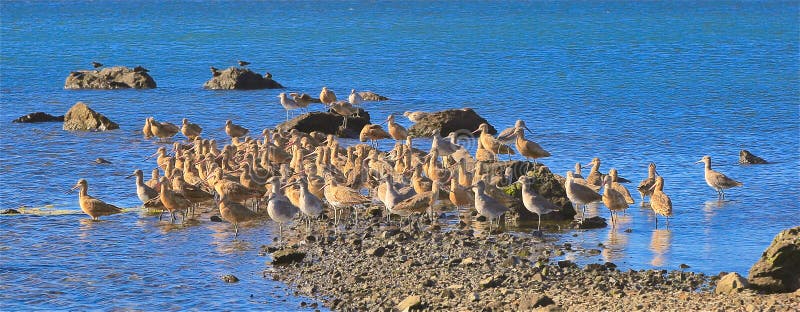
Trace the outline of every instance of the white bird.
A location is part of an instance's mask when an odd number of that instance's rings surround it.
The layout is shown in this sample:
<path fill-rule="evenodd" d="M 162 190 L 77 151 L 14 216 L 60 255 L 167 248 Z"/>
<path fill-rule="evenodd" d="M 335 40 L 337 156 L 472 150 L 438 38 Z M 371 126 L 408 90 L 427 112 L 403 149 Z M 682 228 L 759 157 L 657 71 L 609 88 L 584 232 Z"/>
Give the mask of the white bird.
<path fill-rule="evenodd" d="M 359 108 L 360 108 L 360 106 L 364 101 L 360 94 L 354 89 L 351 89 L 351 92 L 348 98 L 348 102 L 353 106 Z M 360 111 L 359 109 L 356 113 L 356 117 L 360 117 L 359 113 Z"/>
<path fill-rule="evenodd" d="M 288 122 L 289 118 L 289 111 L 301 108 L 301 107 L 295 100 L 288 98 L 286 94 L 282 92 L 278 95 L 278 98 L 280 98 L 280 103 L 284 108 L 286 111 L 286 119 Z"/>

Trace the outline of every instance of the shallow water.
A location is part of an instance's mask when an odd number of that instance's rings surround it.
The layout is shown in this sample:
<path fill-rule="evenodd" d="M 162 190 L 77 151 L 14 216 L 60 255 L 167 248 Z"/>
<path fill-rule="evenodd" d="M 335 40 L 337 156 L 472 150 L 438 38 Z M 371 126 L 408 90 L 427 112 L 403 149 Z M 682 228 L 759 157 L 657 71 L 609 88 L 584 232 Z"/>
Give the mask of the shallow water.
<path fill-rule="evenodd" d="M 87 178 L 92 195 L 128 208 L 138 205 L 132 182 L 122 178 L 138 167 L 148 173 L 154 163 L 143 159 L 158 147 L 137 134 L 147 116 L 178 123 L 183 116 L 205 127 L 204 135 L 223 139 L 222 124 L 229 118 L 254 130 L 277 125 L 285 116 L 275 97 L 281 90 L 218 92 L 201 90 L 210 66 L 226 68 L 242 58 L 256 71 L 270 71 L 288 89 L 316 94 L 324 84 L 343 97 L 353 88 L 378 92 L 392 101 L 366 104 L 375 121 L 403 111 L 471 107 L 501 130 L 523 118 L 536 135 L 527 135 L 555 155 L 542 161 L 560 175 L 595 156 L 603 159 L 602 172 L 614 167 L 635 186 L 645 177 L 648 162 L 656 162 L 676 211 L 668 230 L 655 229 L 651 213 L 634 206 L 616 229 L 546 234 L 593 249 L 601 242 L 608 247 L 602 255 L 581 261 L 615 261 L 624 268 L 677 268 L 682 262 L 701 272 L 735 271 L 744 274 L 779 230 L 799 224 L 800 114 L 798 45 L 800 13 L 796 2 L 717 2 L 637 3 L 615 2 L 308 2 L 82 1 L 14 2 L 0 2 L 0 125 L 1 208 L 51 206 L 57 210 L 77 211 L 76 194 L 62 194 L 80 178 Z M 4 306 L 18 307 L 30 303 L 45 308 L 85 308 L 100 301 L 140 309 L 204 308 L 295 309 L 301 299 L 286 295 L 282 286 L 259 276 L 266 258 L 256 256 L 259 245 L 270 242 L 271 227 L 245 228 L 241 244 L 230 240 L 227 224 L 207 223 L 168 231 L 152 217 L 131 212 L 92 224 L 79 214 L 47 216 L 0 216 L 0 285 L 10 285 L 0 296 Z M 71 70 L 88 68 L 91 60 L 111 65 L 143 66 L 151 70 L 159 88 L 145 91 L 63 91 L 63 81 Z M 60 124 L 13 124 L 7 121 L 36 110 L 60 115 L 77 101 L 84 101 L 122 126 L 120 130 L 103 133 L 71 133 L 60 130 Z M 744 182 L 744 187 L 730 190 L 728 199 L 720 204 L 702 179 L 702 165 L 692 164 L 704 155 L 712 155 L 716 169 Z M 738 150 L 746 149 L 774 163 L 761 166 L 737 166 Z M 231 272 L 243 279 L 238 285 L 226 285 L 217 276 Z M 112 165 L 94 165 L 96 157 L 109 159 Z M 608 218 L 608 211 L 600 205 L 596 213 Z"/>

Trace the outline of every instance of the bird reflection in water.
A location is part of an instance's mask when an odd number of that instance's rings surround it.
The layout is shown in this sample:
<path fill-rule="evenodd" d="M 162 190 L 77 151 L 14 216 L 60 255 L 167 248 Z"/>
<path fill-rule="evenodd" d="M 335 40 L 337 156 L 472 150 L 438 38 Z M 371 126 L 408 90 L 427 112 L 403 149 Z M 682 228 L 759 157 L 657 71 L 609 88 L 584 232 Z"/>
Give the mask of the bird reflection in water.
<path fill-rule="evenodd" d="M 704 210 L 704 221 L 709 222 L 710 222 L 713 217 L 716 213 L 716 210 L 720 209 L 729 202 L 724 201 L 720 199 L 721 200 L 714 200 L 706 201 L 704 205 L 703 212 Z"/>
<path fill-rule="evenodd" d="M 603 243 L 605 247 L 601 253 L 605 262 L 614 262 L 617 260 L 622 259 L 625 255 L 625 251 L 629 243 L 629 233 L 625 232 L 625 224 L 629 224 L 631 221 L 631 215 L 622 216 L 622 215 L 617 218 L 617 226 L 609 229 L 608 236 L 605 242 Z"/>
<path fill-rule="evenodd" d="M 658 267 L 665 265 L 665 255 L 669 250 L 671 243 L 672 234 L 670 229 L 657 229 L 652 232 L 649 248 L 653 253 L 653 258 L 650 265 Z"/>

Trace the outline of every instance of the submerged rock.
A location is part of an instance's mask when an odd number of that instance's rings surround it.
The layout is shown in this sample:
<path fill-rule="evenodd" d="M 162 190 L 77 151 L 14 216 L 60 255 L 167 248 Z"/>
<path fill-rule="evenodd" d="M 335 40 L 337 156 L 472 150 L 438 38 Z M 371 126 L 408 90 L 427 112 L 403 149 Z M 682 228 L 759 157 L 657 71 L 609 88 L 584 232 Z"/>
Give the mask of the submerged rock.
<path fill-rule="evenodd" d="M 737 292 L 747 288 L 748 284 L 747 280 L 737 273 L 729 273 L 721 278 L 717 283 L 715 290 L 715 293 L 720 294 L 728 294 L 733 292 Z"/>
<path fill-rule="evenodd" d="M 274 265 L 283 265 L 302 261 L 305 257 L 307 253 L 290 248 L 285 249 L 281 249 L 271 254 L 273 259 L 271 263 Z"/>
<path fill-rule="evenodd" d="M 206 89 L 219 90 L 244 90 L 267 89 L 279 89 L 284 87 L 281 84 L 270 78 L 265 77 L 246 68 L 230 67 L 230 68 L 220 71 L 213 75 L 211 79 L 204 83 L 203 87 Z"/>
<path fill-rule="evenodd" d="M 25 115 L 13 120 L 12 122 L 17 123 L 28 123 L 49 122 L 64 122 L 64 115 L 59 116 L 55 116 L 42 112 L 35 112 Z"/>
<path fill-rule="evenodd" d="M 360 91 L 362 92 L 358 92 L 364 101 L 384 101 L 389 100 L 389 98 L 384 96 L 382 96 L 371 91 Z"/>
<path fill-rule="evenodd" d="M 341 126 L 344 120 L 343 116 L 330 112 L 315 112 L 307 113 L 280 124 L 276 128 L 284 131 L 288 131 L 292 129 L 296 129 L 302 132 L 309 133 L 316 131 L 327 134 L 334 134 L 341 137 L 352 138 L 358 138 L 359 133 L 365 125 L 370 124 L 370 114 L 361 108 L 359 113 L 360 117 L 351 116 L 347 118 L 347 128 L 343 129 Z"/>
<path fill-rule="evenodd" d="M 800 226 L 782 231 L 777 235 L 758 261 L 750 269 L 748 277 L 748 281 L 753 288 L 771 293 L 784 292 L 791 292 L 800 289 Z"/>
<path fill-rule="evenodd" d="M 64 123 L 62 127 L 64 130 L 75 131 L 88 131 L 97 130 L 101 131 L 117 129 L 119 128 L 118 124 L 111 121 L 106 117 L 101 114 L 96 112 L 90 108 L 83 102 L 77 102 L 65 115 Z"/>
<path fill-rule="evenodd" d="M 754 155 L 748 151 L 746 150 L 741 150 L 739 154 L 739 163 L 742 164 L 767 164 L 768 162 L 762 158 L 759 157 Z"/>
<path fill-rule="evenodd" d="M 423 119 L 413 125 L 409 129 L 409 135 L 416 137 L 427 137 L 432 136 L 435 130 L 439 130 L 442 136 L 446 136 L 451 132 L 459 131 L 459 130 L 471 132 L 476 130 L 480 124 L 485 123 L 489 124 L 489 134 L 497 134 L 496 129 L 485 119 L 477 114 L 472 108 L 464 108 L 462 109 L 453 109 L 430 113 Z"/>
<path fill-rule="evenodd" d="M 114 67 L 107 67 L 100 70 L 88 70 L 74 71 L 70 73 L 65 82 L 64 88 L 67 89 L 146 89 L 156 88 L 156 83 L 152 77 L 147 73 L 149 71 L 139 66 L 133 69 L 123 66 L 118 66 Z"/>
<path fill-rule="evenodd" d="M 235 276 L 231 274 L 228 274 L 221 277 L 222 280 L 227 283 L 235 283 L 239 281 L 239 279 Z"/>

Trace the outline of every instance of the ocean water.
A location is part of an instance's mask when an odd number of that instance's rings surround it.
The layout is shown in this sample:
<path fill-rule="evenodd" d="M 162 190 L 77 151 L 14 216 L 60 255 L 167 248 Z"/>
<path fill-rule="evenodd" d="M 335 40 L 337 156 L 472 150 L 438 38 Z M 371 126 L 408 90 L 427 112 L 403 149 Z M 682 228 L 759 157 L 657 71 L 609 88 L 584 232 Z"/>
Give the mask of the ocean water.
<path fill-rule="evenodd" d="M 0 216 L 0 306 L 9 311 L 32 307 L 45 309 L 88 309 L 100 304 L 126 309 L 244 309 L 295 310 L 307 299 L 293 296 L 286 286 L 261 276 L 267 257 L 258 256 L 259 245 L 270 243 L 274 233 L 270 223 L 243 229 L 241 240 L 233 241 L 227 224 L 204 222 L 194 227 L 172 227 L 134 211 L 90 223 L 79 211 L 75 194 L 64 194 L 80 177 L 89 180 L 90 194 L 127 208 L 138 205 L 132 181 L 122 178 L 138 167 L 149 173 L 154 163 L 143 159 L 159 146 L 142 138 L 139 132 L 146 116 L 177 123 L 184 117 L 204 127 L 204 135 L 221 139 L 226 118 L 253 129 L 273 128 L 285 115 L 275 96 L 282 91 L 302 91 L 316 96 L 323 85 L 346 97 L 351 88 L 374 91 L 393 100 L 365 105 L 376 121 L 405 111 L 471 107 L 501 130 L 522 118 L 535 133 L 530 136 L 554 155 L 541 161 L 560 175 L 595 156 L 603 159 L 602 172 L 614 167 L 635 186 L 646 176 L 648 162 L 656 162 L 676 212 L 668 228 L 654 226 L 652 213 L 635 205 L 615 229 L 546 234 L 590 249 L 605 244 L 602 255 L 580 261 L 613 261 L 625 268 L 676 268 L 683 263 L 700 272 L 736 271 L 744 275 L 779 230 L 800 224 L 800 60 L 800 8 L 796 1 L 710 1 L 628 2 L 610 1 L 528 2 L 214 1 L 1 1 L 0 10 L 0 208 L 32 207 L 58 212 L 50 215 Z M 71 70 L 88 69 L 93 60 L 109 65 L 145 66 L 159 85 L 154 90 L 64 91 L 63 82 Z M 79 100 L 120 124 L 121 129 L 102 133 L 63 132 L 59 123 L 15 124 L 9 121 L 36 110 L 61 115 Z M 210 91 L 201 89 L 211 66 L 226 68 L 241 60 L 252 61 L 251 70 L 270 73 L 288 90 Z M 714 168 L 744 182 L 744 187 L 730 190 L 724 202 L 704 182 L 702 165 L 693 163 L 705 155 L 712 155 Z M 736 161 L 741 148 L 772 161 L 772 165 L 740 166 Z M 235 273 L 243 281 L 232 286 L 218 281 L 221 274 Z M 96 157 L 109 159 L 112 165 L 94 165 Z M 594 212 L 608 218 L 608 211 L 600 205 Z"/>

